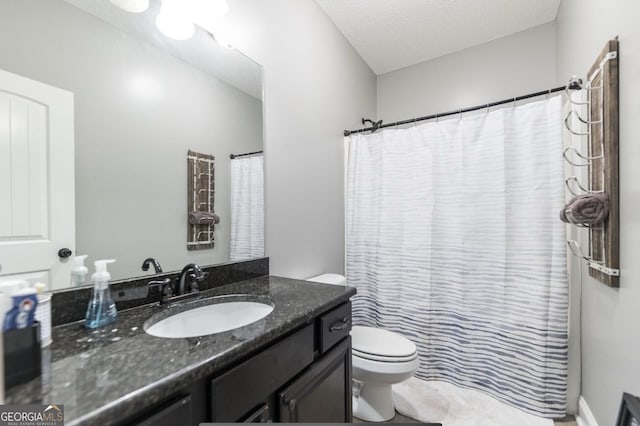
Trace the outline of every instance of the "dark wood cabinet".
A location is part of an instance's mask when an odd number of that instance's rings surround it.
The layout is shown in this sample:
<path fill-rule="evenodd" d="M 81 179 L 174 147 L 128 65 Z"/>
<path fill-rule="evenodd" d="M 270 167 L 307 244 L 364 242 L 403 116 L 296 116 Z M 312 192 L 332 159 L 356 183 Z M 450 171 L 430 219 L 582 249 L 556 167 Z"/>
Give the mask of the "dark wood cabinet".
<path fill-rule="evenodd" d="M 240 421 L 256 408 L 265 403 L 269 397 L 302 371 L 314 361 L 314 338 L 313 327 L 309 325 L 291 335 L 280 342 L 264 350 L 223 374 L 211 380 L 210 388 L 211 398 L 211 422 L 235 422 Z"/>
<path fill-rule="evenodd" d="M 352 416 L 351 349 L 350 337 L 346 337 L 340 344 L 317 361 L 299 377 L 278 394 L 279 416 L 279 422 L 294 422 L 351 423 Z"/>
<path fill-rule="evenodd" d="M 268 403 L 262 403 L 257 408 L 252 411 L 244 418 L 240 420 L 243 423 L 265 423 L 273 421 L 271 414 L 270 407 Z"/>
<path fill-rule="evenodd" d="M 325 352 L 343 339 L 350 336 L 351 326 L 351 303 L 348 302 L 319 317 L 316 322 L 317 326 L 318 347 L 321 353 Z"/>
<path fill-rule="evenodd" d="M 191 412 L 192 412 L 191 396 L 185 396 L 172 401 L 158 408 L 155 413 L 145 418 L 138 420 L 135 424 L 142 426 L 173 426 L 179 424 L 192 424 Z"/>
<path fill-rule="evenodd" d="M 166 403 L 147 408 L 125 424 L 150 425 L 198 425 L 204 422 L 242 422 L 253 423 L 276 422 L 299 422 L 350 423 L 352 418 L 351 339 L 349 333 L 351 326 L 351 303 L 345 303 L 313 318 L 310 322 L 285 336 L 275 343 L 257 352 L 226 371 L 211 378 L 200 379 L 179 392 Z"/>

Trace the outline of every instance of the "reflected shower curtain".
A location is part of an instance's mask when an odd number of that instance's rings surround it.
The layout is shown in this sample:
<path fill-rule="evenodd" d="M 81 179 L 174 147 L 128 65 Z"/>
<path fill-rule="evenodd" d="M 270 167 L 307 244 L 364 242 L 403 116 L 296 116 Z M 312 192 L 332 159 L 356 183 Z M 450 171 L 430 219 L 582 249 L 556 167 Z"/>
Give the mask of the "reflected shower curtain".
<path fill-rule="evenodd" d="M 565 228 L 557 216 L 564 202 L 562 147 L 562 102 L 560 97 L 468 117 L 428 123 L 407 129 L 393 129 L 347 138 L 347 223 L 346 270 L 348 283 L 358 289 L 353 306 L 355 323 L 399 331 L 417 344 L 420 363 L 417 377 L 427 380 L 440 380 L 489 393 L 498 399 L 536 415 L 547 417 L 564 416 L 566 407 L 568 284 L 566 273 Z"/>
<path fill-rule="evenodd" d="M 230 248 L 230 260 L 234 261 L 264 256 L 264 210 L 263 155 L 231 159 L 231 225 Z"/>

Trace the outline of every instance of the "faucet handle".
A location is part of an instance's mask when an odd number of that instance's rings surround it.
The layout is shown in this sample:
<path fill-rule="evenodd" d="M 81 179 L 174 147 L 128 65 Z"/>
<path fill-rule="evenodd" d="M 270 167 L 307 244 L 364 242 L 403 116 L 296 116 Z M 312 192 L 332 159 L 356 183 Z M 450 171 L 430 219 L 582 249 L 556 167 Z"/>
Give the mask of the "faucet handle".
<path fill-rule="evenodd" d="M 192 292 L 197 292 L 198 290 L 198 284 L 202 282 L 204 279 L 203 275 L 200 273 L 192 272 L 188 274 L 188 282 L 190 289 L 188 289 Z"/>

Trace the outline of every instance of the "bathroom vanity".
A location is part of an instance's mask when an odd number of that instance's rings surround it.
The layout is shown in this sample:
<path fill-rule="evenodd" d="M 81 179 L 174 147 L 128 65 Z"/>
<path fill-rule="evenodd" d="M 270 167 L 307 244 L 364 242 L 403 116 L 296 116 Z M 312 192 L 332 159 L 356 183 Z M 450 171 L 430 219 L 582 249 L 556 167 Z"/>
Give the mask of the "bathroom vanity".
<path fill-rule="evenodd" d="M 0 39 L 0 73 L 13 76 L 0 86 L 0 105 L 17 114 L 12 120 L 25 121 L 27 111 L 49 108 L 39 116 L 43 131 L 32 132 L 39 150 L 16 150 L 15 164 L 37 164 L 32 167 L 17 167 L 14 182 L 38 182 L 21 186 L 19 203 L 8 202 L 14 217 L 31 218 L 35 228 L 18 230 L 12 245 L 3 244 L 1 280 L 4 276 L 42 282 L 53 292 L 51 307 L 53 345 L 42 350 L 42 373 L 39 379 L 10 388 L 5 398 L 8 404 L 63 404 L 66 425 L 99 424 L 197 425 L 202 422 L 275 421 L 349 422 L 351 418 L 351 307 L 349 301 L 355 289 L 268 276 L 268 259 L 263 258 L 264 231 L 260 226 L 237 227 L 251 232 L 232 232 L 231 224 L 249 217 L 256 225 L 264 221 L 262 161 L 250 168 L 252 185 L 233 185 L 242 161 L 261 157 L 263 148 L 263 67 L 239 51 L 218 44 L 208 31 L 197 27 L 193 38 L 175 43 L 159 32 L 156 23 L 163 4 L 153 0 L 145 13 L 130 13 L 105 0 L 24 0 L 0 5 L 0 27 L 8 36 Z M 152 323 L 229 294 L 267 301 L 273 311 L 263 318 L 240 327 L 197 337 L 160 338 L 146 331 Z M 90 331 L 82 326 L 92 288 L 70 280 L 70 255 L 89 255 L 91 261 L 114 258 L 110 288 L 119 312 L 116 323 Z M 182 267 L 196 263 L 207 266 L 195 300 L 180 284 L 178 295 L 166 295 L 167 283 L 181 282 L 189 270 Z M 58 237 L 36 253 L 26 235 L 31 235 L 40 247 L 43 234 Z M 191 219 L 204 212 L 217 218 L 211 224 Z M 218 312 L 202 320 L 221 323 L 229 319 Z M 40 172 L 46 158 L 48 170 L 66 171 L 63 176 Z M 60 119 L 50 128 L 64 133 L 50 134 L 46 116 Z M 46 200 L 50 208 L 39 208 L 27 200 Z M 44 103 L 39 92 L 59 94 Z M 38 88 L 35 96 L 22 91 L 22 86 Z M 231 199 L 252 200 L 231 208 Z M 48 37 L 33 37 L 32 27 Z M 184 296 L 191 299 L 160 306 Z M 20 144 L 27 134 L 15 133 Z M 251 197 L 241 197 L 240 190 L 251 192 Z M 46 233 L 37 226 L 47 223 Z"/>
<path fill-rule="evenodd" d="M 9 389 L 6 402 L 12 404 L 64 404 L 65 424 L 138 424 L 151 425 L 198 424 L 202 422 L 351 422 L 351 305 L 349 300 L 356 292 L 351 288 L 266 276 L 222 286 L 202 292 L 198 300 L 169 306 L 147 305 L 119 312 L 118 322 L 101 330 L 87 330 L 78 321 L 53 328 L 53 346 L 43 351 L 43 377 Z M 238 295 L 272 301 L 274 309 L 267 317 L 246 326 L 208 336 L 185 338 L 162 338 L 149 335 L 144 330 L 150 319 L 189 309 L 189 303 L 215 303 L 226 295 Z"/>

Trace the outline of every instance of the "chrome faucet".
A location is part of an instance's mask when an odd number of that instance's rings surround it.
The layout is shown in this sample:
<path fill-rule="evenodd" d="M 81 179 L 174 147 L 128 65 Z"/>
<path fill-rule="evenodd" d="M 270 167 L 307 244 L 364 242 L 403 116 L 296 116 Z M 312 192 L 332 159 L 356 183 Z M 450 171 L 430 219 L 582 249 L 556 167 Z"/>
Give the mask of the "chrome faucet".
<path fill-rule="evenodd" d="M 205 278 L 205 274 L 200 267 L 196 264 L 187 264 L 182 270 L 177 280 L 176 295 L 183 295 L 194 292 L 197 293 L 198 289 L 198 284 L 202 282 Z"/>

